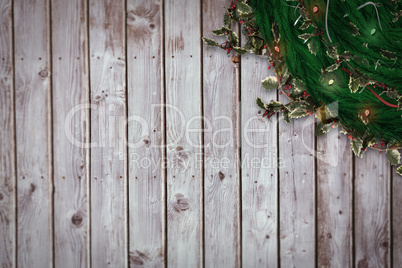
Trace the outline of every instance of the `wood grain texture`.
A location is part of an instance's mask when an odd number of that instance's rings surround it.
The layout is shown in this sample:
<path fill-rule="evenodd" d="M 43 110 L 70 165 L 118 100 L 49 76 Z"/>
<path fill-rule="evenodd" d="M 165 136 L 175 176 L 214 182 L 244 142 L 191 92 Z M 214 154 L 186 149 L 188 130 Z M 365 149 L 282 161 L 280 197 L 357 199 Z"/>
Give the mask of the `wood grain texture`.
<path fill-rule="evenodd" d="M 127 185 L 126 158 L 127 152 L 124 142 L 126 138 L 126 126 L 123 122 L 126 116 L 125 34 L 125 1 L 105 0 L 101 1 L 95 0 L 89 0 L 89 19 L 90 67 L 91 103 L 97 106 L 91 111 L 91 141 L 98 144 L 91 149 L 91 261 L 92 267 L 106 267 L 110 265 L 117 267 L 127 267 L 128 256 L 127 229 Z"/>
<path fill-rule="evenodd" d="M 263 91 L 260 81 L 273 73 L 267 71 L 267 60 L 250 54 L 242 56 L 239 67 L 221 50 L 204 46 L 201 36 L 214 37 L 210 31 L 221 26 L 227 0 L 150 0 L 0 0 L 0 267 L 224 267 L 402 267 L 402 208 L 402 179 L 389 165 L 385 155 L 369 149 L 363 159 L 356 158 L 354 165 L 348 138 L 333 130 L 325 136 L 317 138 L 317 160 L 314 159 L 313 117 L 293 121 L 291 125 L 284 123 L 281 115 L 267 120 L 254 103 L 259 95 L 266 103 L 277 98 L 276 91 Z"/>
<path fill-rule="evenodd" d="M 13 68 L 12 27 L 12 5 L 11 1 L 0 1 L 0 267 L 16 267 L 16 188 L 15 163 L 14 102 Z"/>
<path fill-rule="evenodd" d="M 318 267 L 353 267 L 353 256 L 352 245 L 353 235 L 352 231 L 353 213 L 352 203 L 353 177 L 352 153 L 349 140 L 346 135 L 338 133 L 338 129 L 335 129 L 323 136 L 318 137 L 317 144 L 317 239 Z"/>
<path fill-rule="evenodd" d="M 56 0 L 51 2 L 52 26 L 52 56 L 53 78 L 53 120 L 54 184 L 54 208 L 56 212 L 54 216 L 55 234 L 55 267 L 83 267 L 89 265 L 89 228 L 90 224 L 89 219 L 89 143 L 90 139 L 89 132 L 89 88 L 87 30 L 87 2 L 83 0 L 74 0 L 68 1 Z"/>
<path fill-rule="evenodd" d="M 163 8 L 161 1 L 129 0 L 127 4 L 127 32 L 128 52 L 128 112 L 130 120 L 128 125 L 129 157 L 129 214 L 130 232 L 129 236 L 130 254 L 130 267 L 165 267 L 165 175 L 162 167 L 164 134 L 164 110 L 162 103 L 164 89 L 162 79 L 163 43 L 162 39 L 163 27 L 162 13 Z"/>
<path fill-rule="evenodd" d="M 167 105 L 166 114 L 167 170 L 167 207 L 168 227 L 167 242 L 168 266 L 177 267 L 203 267 L 202 238 L 202 182 L 203 178 L 202 169 L 201 131 L 202 127 L 201 110 L 201 23 L 201 10 L 200 1 L 172 0 L 166 0 L 164 4 L 165 16 L 165 41 L 166 47 L 165 62 L 166 84 L 166 101 Z"/>
<path fill-rule="evenodd" d="M 47 0 L 41 0 L 28 3 L 22 0 L 16 0 L 14 4 L 14 31 L 18 33 L 14 36 L 15 48 L 15 63 L 16 127 L 17 152 L 18 204 L 18 266 L 48 267 L 52 265 L 53 258 L 52 253 L 53 248 L 52 225 L 52 191 L 51 148 L 50 117 L 51 113 L 50 96 L 50 90 L 49 15 L 48 4 Z"/>
<path fill-rule="evenodd" d="M 242 196 L 242 263 L 243 267 L 278 267 L 278 211 L 277 207 L 278 193 L 278 174 L 277 169 L 278 165 L 277 144 L 277 120 L 274 116 L 270 121 L 263 117 L 255 103 L 257 97 L 261 97 L 265 101 L 276 100 L 276 91 L 266 92 L 261 86 L 261 80 L 273 72 L 267 73 L 267 60 L 253 55 L 244 55 L 241 62 L 241 132 L 242 136 L 241 140 Z"/>
<path fill-rule="evenodd" d="M 204 158 L 205 162 L 204 169 L 204 216 L 205 256 L 205 267 L 240 267 L 240 195 L 239 188 L 240 178 L 239 173 L 240 163 L 237 159 L 239 155 L 239 137 L 238 126 L 240 105 L 239 100 L 239 73 L 238 64 L 232 63 L 231 56 L 216 49 L 204 45 L 203 54 L 203 108 L 205 133 L 204 138 Z M 214 38 L 210 30 L 221 27 L 223 14 L 227 11 L 223 7 L 229 3 L 225 0 L 204 0 L 203 5 L 203 37 Z M 223 43 L 227 39 L 222 37 L 218 40 Z"/>
<path fill-rule="evenodd" d="M 379 152 L 374 150 L 368 150 L 362 159 L 356 157 L 355 164 L 355 238 L 355 265 L 358 267 L 390 267 L 390 182 L 391 172 L 387 157 L 383 154 L 379 155 Z"/>
<path fill-rule="evenodd" d="M 392 178 L 392 198 L 391 202 L 392 206 L 392 222 L 393 220 L 392 238 L 393 242 L 391 246 L 393 250 L 393 267 L 402 267 L 402 230 L 401 226 L 402 218 L 402 179 L 401 175 L 397 174 L 396 169 L 398 167 L 393 167 Z"/>
<path fill-rule="evenodd" d="M 279 168 L 280 180 L 279 190 L 280 224 L 279 228 L 280 246 L 280 262 L 282 267 L 315 267 L 315 261 L 315 180 L 314 135 L 314 120 L 313 116 L 301 119 L 293 120 L 290 125 L 283 120 L 283 116 L 280 114 L 279 127 L 279 158 L 281 164 Z M 289 101 L 286 97 L 282 96 L 279 98 L 282 103 L 288 103 Z"/>

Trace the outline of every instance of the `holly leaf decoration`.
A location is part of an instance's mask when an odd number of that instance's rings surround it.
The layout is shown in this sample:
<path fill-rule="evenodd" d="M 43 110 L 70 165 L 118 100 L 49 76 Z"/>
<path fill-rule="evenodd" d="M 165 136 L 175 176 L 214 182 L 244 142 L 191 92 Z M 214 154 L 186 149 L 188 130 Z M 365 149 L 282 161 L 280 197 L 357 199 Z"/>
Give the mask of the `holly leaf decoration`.
<path fill-rule="evenodd" d="M 252 38 L 252 43 L 255 48 L 257 49 L 261 48 L 263 44 L 263 40 L 259 38 L 255 37 Z"/>
<path fill-rule="evenodd" d="M 293 84 L 295 88 L 301 91 L 306 91 L 306 89 L 302 81 L 294 79 L 293 80 Z"/>
<path fill-rule="evenodd" d="M 351 60 L 349 59 L 353 57 L 352 53 L 348 51 L 345 51 L 341 56 L 341 58 L 347 61 Z"/>
<path fill-rule="evenodd" d="M 303 105 L 301 105 L 297 107 L 289 114 L 291 118 L 300 118 L 308 115 L 309 114 L 305 112 L 306 110 L 305 106 Z"/>
<path fill-rule="evenodd" d="M 233 48 L 238 54 L 243 55 L 247 53 L 247 50 L 243 48 L 239 47 L 233 47 Z"/>
<path fill-rule="evenodd" d="M 326 106 L 328 112 L 331 117 L 336 118 L 338 117 L 339 107 L 339 103 L 336 101 L 331 103 Z"/>
<path fill-rule="evenodd" d="M 397 91 L 395 90 L 390 90 L 386 91 L 387 98 L 388 97 L 392 99 L 398 99 L 399 97 L 399 95 Z"/>
<path fill-rule="evenodd" d="M 285 67 L 284 71 L 282 73 L 280 81 L 280 86 L 284 85 L 287 81 L 289 79 L 290 73 L 287 67 Z"/>
<path fill-rule="evenodd" d="M 207 46 L 211 46 L 218 47 L 219 45 L 215 40 L 203 37 L 202 38 L 202 39 Z"/>
<path fill-rule="evenodd" d="M 396 171 L 398 174 L 402 176 L 402 166 L 399 166 Z"/>
<path fill-rule="evenodd" d="M 228 35 L 227 36 L 228 41 L 234 45 L 237 46 L 239 38 L 238 37 L 236 33 L 232 31 L 229 31 Z"/>
<path fill-rule="evenodd" d="M 295 88 L 290 92 L 289 97 L 290 98 L 293 100 L 298 100 L 302 98 L 303 97 L 303 93 L 300 89 L 296 88 Z"/>
<path fill-rule="evenodd" d="M 332 59 L 337 60 L 339 59 L 339 54 L 337 52 L 336 45 L 329 45 L 326 52 L 328 56 Z"/>
<path fill-rule="evenodd" d="M 316 109 L 315 117 L 321 121 L 321 123 L 326 123 L 330 117 L 329 113 L 325 105 L 323 105 Z"/>
<path fill-rule="evenodd" d="M 263 101 L 259 98 L 257 98 L 256 103 L 258 106 L 259 107 L 264 110 L 266 110 L 266 107 Z"/>
<path fill-rule="evenodd" d="M 299 14 L 302 16 L 305 21 L 308 20 L 310 20 L 309 16 L 307 12 L 304 8 L 299 8 Z"/>
<path fill-rule="evenodd" d="M 268 105 L 267 103 L 267 108 L 270 108 L 268 109 L 275 111 L 273 112 L 277 112 L 281 111 L 282 108 L 285 108 L 283 104 L 277 101 L 271 101 Z"/>
<path fill-rule="evenodd" d="M 332 72 L 336 70 L 341 65 L 338 63 L 336 63 L 331 65 L 325 69 L 325 72 Z"/>
<path fill-rule="evenodd" d="M 381 49 L 380 47 L 380 53 L 382 56 L 383 57 L 391 60 L 395 60 L 396 58 L 396 57 L 395 53 L 391 52 L 387 50 Z"/>
<path fill-rule="evenodd" d="M 323 124 L 321 121 L 316 127 L 315 136 L 320 136 L 326 134 L 331 128 L 331 123 L 329 124 Z"/>
<path fill-rule="evenodd" d="M 316 55 L 318 50 L 318 44 L 316 39 L 311 39 L 309 43 L 308 44 L 308 48 L 311 53 L 311 54 Z"/>
<path fill-rule="evenodd" d="M 394 24 L 397 20 L 398 22 L 399 17 L 402 16 L 402 10 L 398 11 L 400 12 L 391 12 L 391 13 L 394 17 L 392 21 Z"/>
<path fill-rule="evenodd" d="M 301 30 L 306 30 L 311 24 L 309 23 L 311 22 L 307 20 L 303 22 L 303 24 L 298 28 Z"/>
<path fill-rule="evenodd" d="M 289 113 L 290 115 L 290 113 L 288 109 L 285 109 L 283 113 L 283 118 L 286 123 L 291 124 L 290 119 Z"/>
<path fill-rule="evenodd" d="M 389 150 L 386 152 L 388 159 L 389 163 L 392 165 L 398 165 L 400 162 L 401 157 L 399 151 L 397 150 Z"/>
<path fill-rule="evenodd" d="M 349 133 L 342 127 L 340 131 L 339 132 L 346 135 L 347 134 Z"/>
<path fill-rule="evenodd" d="M 275 42 L 277 42 L 277 44 L 280 40 L 280 36 L 279 27 L 277 23 L 276 22 L 275 20 L 272 25 L 272 31 L 274 38 Z"/>
<path fill-rule="evenodd" d="M 367 141 L 367 147 L 371 147 L 377 143 L 377 141 L 374 137 L 372 138 L 371 139 Z"/>
<path fill-rule="evenodd" d="M 250 14 L 252 11 L 251 7 L 245 3 L 243 2 L 236 2 L 236 6 L 240 16 L 245 16 L 250 15 Z"/>
<path fill-rule="evenodd" d="M 304 40 L 304 43 L 310 38 L 314 35 L 313 34 L 305 33 L 306 34 L 302 34 L 297 37 L 301 39 Z"/>
<path fill-rule="evenodd" d="M 361 85 L 360 79 L 359 78 L 355 78 L 352 76 L 350 76 L 349 87 L 349 88 L 353 94 L 354 93 L 357 92 L 359 88 Z"/>
<path fill-rule="evenodd" d="M 230 17 L 228 13 L 225 13 L 223 18 L 223 22 L 224 26 L 229 27 L 230 25 L 230 21 L 231 21 Z"/>
<path fill-rule="evenodd" d="M 364 155 L 360 153 L 363 147 L 363 140 L 361 138 L 358 137 L 350 139 L 352 149 L 355 155 L 361 157 Z"/>
<path fill-rule="evenodd" d="M 267 90 L 277 89 L 276 88 L 278 87 L 278 83 L 276 78 L 275 76 L 272 76 L 268 77 L 261 81 L 262 83 L 262 87 Z"/>
<path fill-rule="evenodd" d="M 351 25 L 350 29 L 353 36 L 355 36 L 360 35 L 359 30 L 359 29 L 354 23 L 350 22 L 348 23 Z"/>
<path fill-rule="evenodd" d="M 215 30 L 212 31 L 212 33 L 216 35 L 221 36 L 227 32 L 231 30 L 230 29 L 224 26 L 222 28 Z"/>

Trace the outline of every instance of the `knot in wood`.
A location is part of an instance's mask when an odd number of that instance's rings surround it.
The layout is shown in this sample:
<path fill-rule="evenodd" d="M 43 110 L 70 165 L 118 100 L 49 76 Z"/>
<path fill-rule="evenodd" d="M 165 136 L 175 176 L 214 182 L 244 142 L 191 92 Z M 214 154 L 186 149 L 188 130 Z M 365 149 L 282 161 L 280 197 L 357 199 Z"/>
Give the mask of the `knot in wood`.
<path fill-rule="evenodd" d="M 149 147 L 151 143 L 150 139 L 148 138 L 150 137 L 146 137 L 142 139 L 144 140 L 143 141 L 146 147 Z"/>
<path fill-rule="evenodd" d="M 138 256 L 131 256 L 130 259 L 130 264 L 135 265 L 141 266 L 145 264 L 144 263 L 142 259 Z"/>
<path fill-rule="evenodd" d="M 0 200 L 1 202 L 4 198 L 4 196 L 1 192 L 0 194 Z"/>
<path fill-rule="evenodd" d="M 225 176 L 221 171 L 217 174 L 219 174 L 219 177 L 221 181 L 225 178 Z"/>
<path fill-rule="evenodd" d="M 77 226 L 77 227 L 81 225 L 83 221 L 83 217 L 79 211 L 78 213 L 77 213 L 73 215 L 71 220 L 73 224 L 73 225 Z"/>
<path fill-rule="evenodd" d="M 174 210 L 178 212 L 188 210 L 190 206 L 189 203 L 188 199 L 186 198 L 177 198 L 177 202 L 175 203 L 173 209 L 174 207 Z"/>
<path fill-rule="evenodd" d="M 94 99 L 95 102 L 98 102 L 102 100 L 103 96 L 98 94 L 98 95 L 95 96 Z"/>
<path fill-rule="evenodd" d="M 31 183 L 30 190 L 31 194 L 32 193 L 36 190 L 36 186 L 35 185 Z"/>
<path fill-rule="evenodd" d="M 39 73 L 39 76 L 43 77 L 41 78 L 46 78 L 48 76 L 48 72 L 45 68 L 43 71 L 42 69 Z"/>
<path fill-rule="evenodd" d="M 360 260 L 359 260 L 358 264 L 358 268 L 368 268 L 368 263 L 366 259 L 362 259 Z"/>

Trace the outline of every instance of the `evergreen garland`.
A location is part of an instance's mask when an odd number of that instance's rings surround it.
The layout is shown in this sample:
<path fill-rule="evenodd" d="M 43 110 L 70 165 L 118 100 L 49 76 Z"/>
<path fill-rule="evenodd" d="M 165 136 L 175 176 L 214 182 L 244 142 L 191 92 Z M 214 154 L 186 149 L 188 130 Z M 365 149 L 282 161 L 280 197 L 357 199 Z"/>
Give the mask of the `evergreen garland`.
<path fill-rule="evenodd" d="M 262 115 L 268 117 L 281 112 L 286 122 L 290 124 L 290 118 L 298 118 L 314 114 L 320 121 L 316 128 L 316 135 L 323 135 L 332 128 L 341 127 L 341 132 L 348 135 L 353 152 L 361 158 L 368 147 L 386 152 L 389 162 L 393 165 L 400 165 L 400 154 L 398 150 L 402 145 L 402 72 L 401 68 L 402 52 L 401 9 L 400 0 L 381 0 L 375 3 L 362 0 L 263 0 L 245 1 L 238 0 L 231 2 L 224 15 L 222 27 L 212 32 L 216 35 L 226 35 L 227 41 L 221 45 L 212 39 L 202 38 L 207 45 L 219 47 L 229 52 L 234 51 L 241 55 L 248 52 L 268 57 L 269 63 L 268 69 L 274 68 L 276 76 L 268 77 L 262 80 L 262 87 L 267 90 L 278 89 L 288 97 L 290 102 L 285 104 L 275 101 L 265 104 L 259 97 L 256 104 L 266 112 Z M 232 28 L 232 23 L 240 23 L 247 42 L 243 47 L 239 45 L 239 38 Z M 398 166 L 397 171 L 402 176 L 402 166 Z"/>

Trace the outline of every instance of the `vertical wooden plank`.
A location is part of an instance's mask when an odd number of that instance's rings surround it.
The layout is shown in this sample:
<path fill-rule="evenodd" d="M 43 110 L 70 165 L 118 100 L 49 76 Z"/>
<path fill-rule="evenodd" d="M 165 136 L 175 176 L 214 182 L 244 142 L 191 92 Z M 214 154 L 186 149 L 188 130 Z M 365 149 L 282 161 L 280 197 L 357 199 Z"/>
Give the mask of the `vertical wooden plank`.
<path fill-rule="evenodd" d="M 50 98 L 50 83 L 49 24 L 48 1 L 42 0 L 27 3 L 21 0 L 15 0 L 14 5 L 14 30 L 19 34 L 15 34 L 15 75 L 16 109 L 17 168 L 18 188 L 18 265 L 22 267 L 32 266 L 37 267 L 49 267 L 52 263 L 53 240 L 52 235 L 52 188 L 50 115 L 51 111 Z"/>
<path fill-rule="evenodd" d="M 392 233 L 392 238 L 393 242 L 391 246 L 393 252 L 392 257 L 393 255 L 393 267 L 402 267 L 402 230 L 401 226 L 402 218 L 402 177 L 396 173 L 396 167 L 393 167 L 392 180 L 392 189 L 391 187 L 392 194 L 392 198 L 391 202 L 392 206 L 392 228 L 393 226 Z"/>
<path fill-rule="evenodd" d="M 127 181 L 126 162 L 126 155 L 127 151 L 124 142 L 126 138 L 126 131 L 125 124 L 121 124 L 126 117 L 126 101 L 125 90 L 126 86 L 125 73 L 125 0 L 105 0 L 101 1 L 95 0 L 89 0 L 89 8 L 90 36 L 89 40 L 90 50 L 90 67 L 91 103 L 96 106 L 91 113 L 91 141 L 98 144 L 91 149 L 91 262 L 93 267 L 105 267 L 109 265 L 117 267 L 127 267 L 127 213 L 126 209 L 127 199 L 126 185 Z"/>
<path fill-rule="evenodd" d="M 56 0 L 51 2 L 52 26 L 52 56 L 53 78 L 53 98 L 54 176 L 54 208 L 56 212 L 54 216 L 55 232 L 55 267 L 83 267 L 89 265 L 89 203 L 88 199 L 89 195 L 89 132 L 89 89 L 88 80 L 87 13 L 86 0 L 74 0 L 68 1 Z"/>
<path fill-rule="evenodd" d="M 241 137 L 242 197 L 242 265 L 246 267 L 278 267 L 278 261 L 278 190 L 278 174 L 277 169 L 278 165 L 277 144 L 277 117 L 272 117 L 270 121 L 263 117 L 255 103 L 257 97 L 261 97 L 265 101 L 276 100 L 276 91 L 267 92 L 263 90 L 260 81 L 272 73 L 267 72 L 267 59 L 248 54 L 242 57 L 241 68 L 241 129 L 242 139 Z"/>
<path fill-rule="evenodd" d="M 279 157 L 281 165 L 279 169 L 280 189 L 279 205 L 280 209 L 280 262 L 282 267 L 315 267 L 315 184 L 314 131 L 314 120 L 313 116 L 307 118 L 292 120 L 291 125 L 287 124 L 280 114 L 279 129 Z M 290 101 L 282 95 L 279 100 L 283 103 L 287 103 Z"/>
<path fill-rule="evenodd" d="M 363 159 L 356 157 L 355 164 L 355 248 L 356 255 L 355 264 L 358 267 L 390 267 L 390 208 L 390 191 L 389 187 L 391 174 L 390 167 L 385 154 L 379 155 L 378 151 L 372 150 L 368 150 Z"/>
<path fill-rule="evenodd" d="M 164 170 L 162 168 L 164 134 L 163 124 L 164 118 L 162 103 L 163 93 L 162 72 L 163 50 L 162 36 L 163 32 L 162 9 L 161 1 L 129 0 L 127 4 L 128 82 L 128 108 L 129 122 L 128 126 L 129 156 L 129 212 L 130 232 L 129 236 L 130 254 L 130 266 L 163 267 L 165 258 L 165 246 L 164 242 L 165 228 Z"/>
<path fill-rule="evenodd" d="M 0 2 L 0 267 L 16 267 L 16 214 L 16 200 L 15 195 L 16 191 L 15 172 L 15 156 L 14 123 L 14 104 L 13 81 L 12 21 L 12 5 L 11 0 Z"/>
<path fill-rule="evenodd" d="M 168 266 L 177 267 L 202 267 L 202 227 L 201 223 L 202 215 L 202 152 L 201 148 L 202 143 L 201 134 L 202 125 L 201 114 L 201 71 L 200 67 L 201 45 L 201 11 L 200 1 L 172 0 L 166 0 L 164 4 L 165 16 L 165 30 L 166 50 L 165 61 L 166 83 L 166 125 L 167 135 L 166 139 L 167 145 L 167 202 L 168 232 L 167 236 L 168 258 Z"/>
<path fill-rule="evenodd" d="M 205 267 L 240 267 L 240 231 L 239 204 L 240 200 L 239 185 L 240 181 L 239 174 L 239 153 L 238 118 L 240 106 L 239 100 L 238 65 L 231 62 L 231 55 L 227 56 L 223 52 L 211 47 L 204 46 L 203 55 L 203 105 L 205 123 L 204 150 L 205 157 L 204 180 L 204 201 Z M 210 30 L 222 27 L 222 16 L 227 11 L 223 7 L 228 4 L 228 0 L 203 0 L 203 37 L 214 38 Z M 221 37 L 219 41 L 224 42 L 227 38 Z"/>
<path fill-rule="evenodd" d="M 317 237 L 318 267 L 353 267 L 352 245 L 353 235 L 352 231 L 353 213 L 352 204 L 353 178 L 352 153 L 347 136 L 339 133 L 338 128 L 331 131 L 324 136 L 318 137 L 317 144 L 317 233 Z"/>

